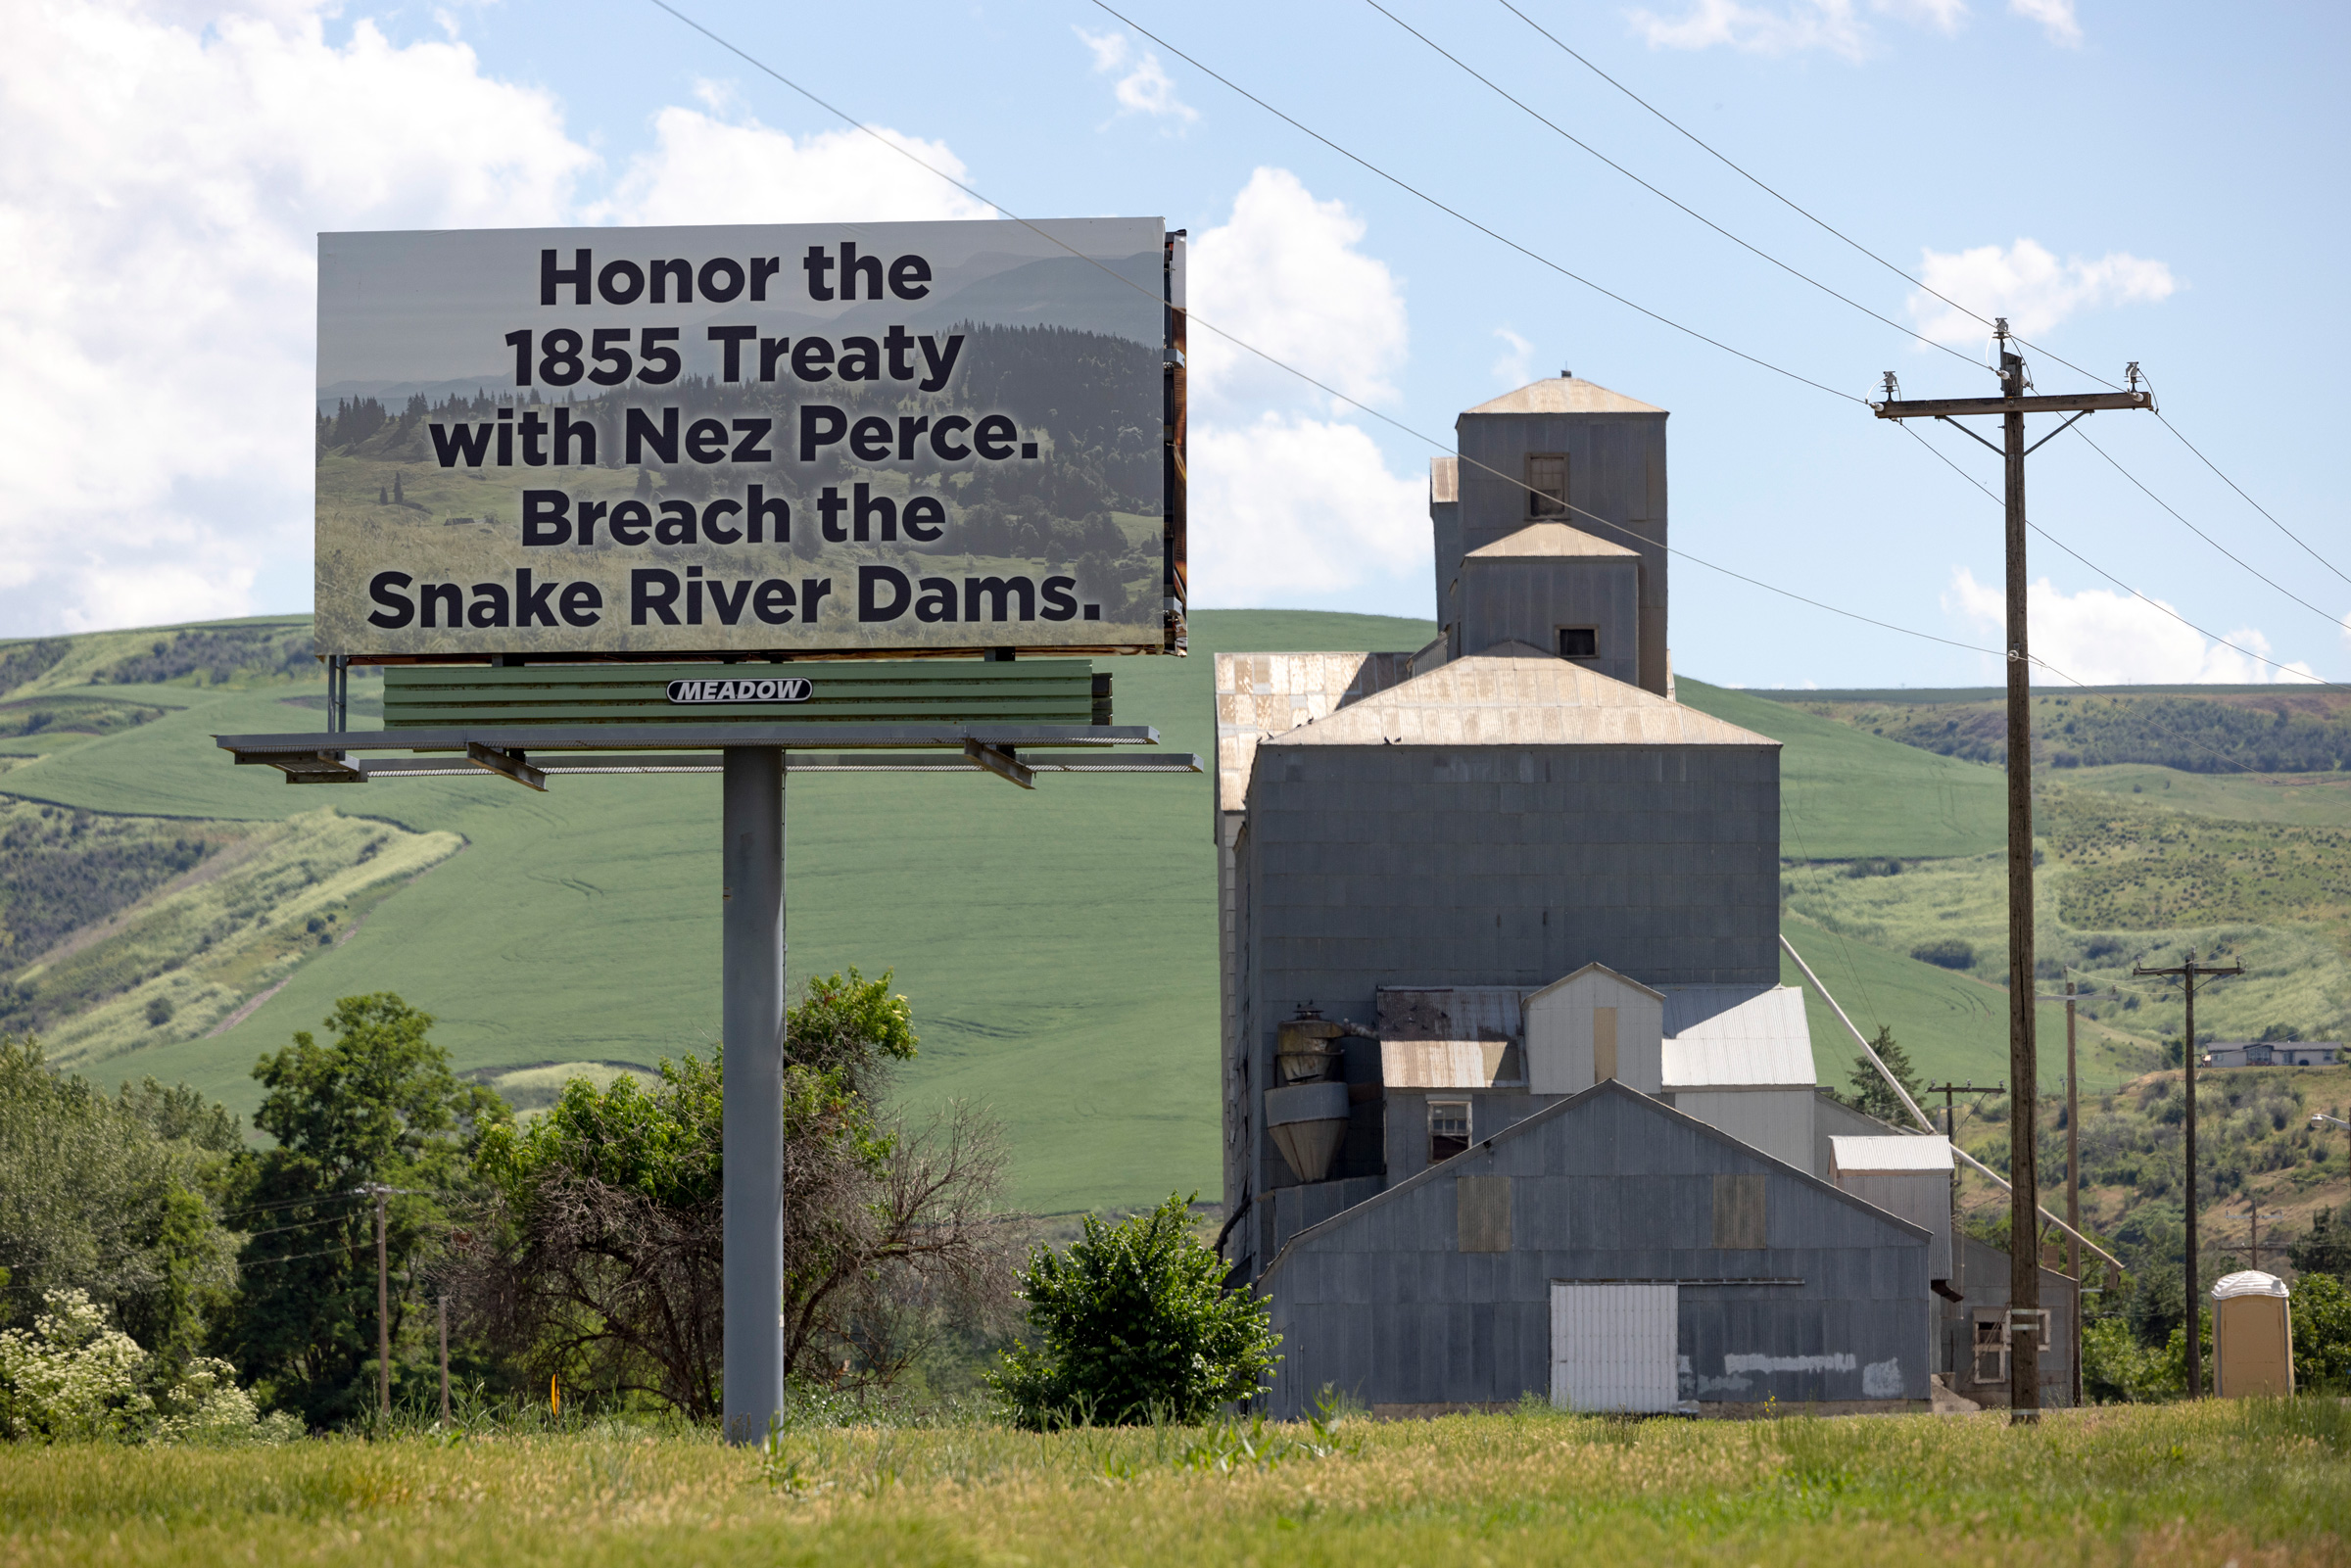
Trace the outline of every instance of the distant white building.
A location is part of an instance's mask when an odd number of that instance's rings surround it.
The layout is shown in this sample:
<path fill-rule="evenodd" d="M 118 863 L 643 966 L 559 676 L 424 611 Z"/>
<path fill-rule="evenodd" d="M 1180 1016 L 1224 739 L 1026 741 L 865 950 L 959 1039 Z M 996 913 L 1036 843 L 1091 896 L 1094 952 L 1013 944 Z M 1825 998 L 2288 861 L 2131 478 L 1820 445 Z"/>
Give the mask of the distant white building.
<path fill-rule="evenodd" d="M 2200 1059 L 2202 1065 L 2211 1068 L 2333 1066 L 2340 1060 L 2341 1046 L 2337 1042 L 2282 1041 L 2215 1043 Z"/>

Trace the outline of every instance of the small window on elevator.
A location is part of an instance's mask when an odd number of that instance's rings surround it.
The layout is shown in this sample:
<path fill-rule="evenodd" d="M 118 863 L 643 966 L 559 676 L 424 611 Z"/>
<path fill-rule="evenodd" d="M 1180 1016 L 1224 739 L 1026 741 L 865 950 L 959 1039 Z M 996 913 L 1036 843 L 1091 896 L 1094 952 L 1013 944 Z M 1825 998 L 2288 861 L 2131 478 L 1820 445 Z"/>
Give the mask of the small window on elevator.
<path fill-rule="evenodd" d="M 1467 1100 L 1431 1100 L 1428 1105 L 1429 1163 L 1433 1164 L 1466 1152 L 1470 1138 L 1470 1108 Z"/>
<path fill-rule="evenodd" d="M 1562 627 L 1558 630 L 1559 653 L 1561 658 L 1579 660 L 1596 659 L 1599 655 L 1598 629 L 1591 627 Z"/>
<path fill-rule="evenodd" d="M 1565 454 L 1540 453 L 1527 456 L 1528 515 L 1534 517 L 1559 517 L 1567 514 L 1567 479 L 1568 461 Z"/>

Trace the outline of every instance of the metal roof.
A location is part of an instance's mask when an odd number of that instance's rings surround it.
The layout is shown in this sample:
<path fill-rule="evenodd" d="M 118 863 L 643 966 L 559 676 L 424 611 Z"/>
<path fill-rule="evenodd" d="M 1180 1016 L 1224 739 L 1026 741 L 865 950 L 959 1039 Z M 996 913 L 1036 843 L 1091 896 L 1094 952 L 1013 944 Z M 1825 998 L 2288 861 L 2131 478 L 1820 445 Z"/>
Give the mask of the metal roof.
<path fill-rule="evenodd" d="M 1429 500 L 1433 504 L 1458 502 L 1459 458 L 1455 456 L 1437 456 L 1430 460 Z"/>
<path fill-rule="evenodd" d="M 1377 989 L 1377 1034 L 1384 1040 L 1499 1041 L 1522 1037 L 1521 988 L 1513 986 L 1468 986 L 1447 987 L 1382 986 Z"/>
<path fill-rule="evenodd" d="M 1533 523 L 1502 539 L 1466 553 L 1464 561 L 1593 557 L 1638 559 L 1641 552 L 1558 522 Z"/>
<path fill-rule="evenodd" d="M 1627 986 L 1661 1000 L 1664 993 L 1630 977 L 1607 965 L 1595 961 L 1586 964 L 1556 980 L 1527 992 L 1525 1000 L 1529 1002 L 1557 988 L 1564 986 L 1588 974 L 1596 972 Z"/>
<path fill-rule="evenodd" d="M 1380 1040 L 1382 1085 L 1391 1088 L 1419 1089 L 1484 1089 L 1502 1087 L 1523 1087 L 1527 1081 L 1522 1050 L 1516 1045 L 1503 1040 Z"/>
<path fill-rule="evenodd" d="M 1219 810 L 1242 811 L 1255 748 L 1265 738 L 1327 716 L 1348 702 L 1407 679 L 1410 654 L 1390 652 L 1220 653 L 1214 657 Z"/>
<path fill-rule="evenodd" d="M 1941 1135 L 1894 1135 L 1890 1136 L 1832 1136 L 1829 1140 L 1832 1152 L 1832 1170 L 1839 1174 L 1879 1174 L 1924 1172 L 1947 1173 L 1955 1167 L 1949 1141 Z"/>
<path fill-rule="evenodd" d="M 1812 1087 L 1815 1083 L 1815 1069 L 1802 993 L 1789 986 L 1664 986 L 1662 1083 L 1665 1089 Z"/>
<path fill-rule="evenodd" d="M 2217 1280 L 2210 1293 L 2216 1301 L 2244 1296 L 2289 1297 L 2290 1292 L 2282 1280 L 2265 1272 L 2248 1270 L 2230 1274 Z"/>
<path fill-rule="evenodd" d="M 1544 378 L 1463 411 L 1467 414 L 1572 414 L 1599 413 L 1664 414 L 1667 410 L 1640 402 L 1578 377 Z"/>
<path fill-rule="evenodd" d="M 1559 745 L 1566 744 L 1779 746 L 1779 742 L 1522 643 L 1505 642 L 1346 703 L 1322 717 L 1263 738 L 1268 745 Z M 1246 771 L 1236 781 L 1245 792 Z"/>

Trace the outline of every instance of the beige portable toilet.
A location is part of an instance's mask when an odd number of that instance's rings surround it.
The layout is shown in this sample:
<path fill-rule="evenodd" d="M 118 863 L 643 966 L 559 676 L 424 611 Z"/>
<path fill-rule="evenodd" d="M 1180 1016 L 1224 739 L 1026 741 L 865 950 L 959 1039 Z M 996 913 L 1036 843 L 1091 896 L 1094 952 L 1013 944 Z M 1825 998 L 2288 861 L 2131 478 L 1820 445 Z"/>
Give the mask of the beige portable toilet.
<path fill-rule="evenodd" d="M 2288 1289 L 2282 1280 L 2260 1271 L 2243 1271 L 2224 1276 L 2213 1286 L 2215 1381 L 2216 1394 L 2224 1398 L 2289 1395 L 2294 1391 Z"/>

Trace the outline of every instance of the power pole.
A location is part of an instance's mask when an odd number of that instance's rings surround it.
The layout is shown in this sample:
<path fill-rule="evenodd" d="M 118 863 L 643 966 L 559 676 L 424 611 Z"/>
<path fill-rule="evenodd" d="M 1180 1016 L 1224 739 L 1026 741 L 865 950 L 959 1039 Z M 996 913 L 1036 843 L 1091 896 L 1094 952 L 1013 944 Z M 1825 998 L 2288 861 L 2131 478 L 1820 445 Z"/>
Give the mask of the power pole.
<path fill-rule="evenodd" d="M 2239 1245 L 2225 1245 L 2220 1250 L 2228 1251 L 2245 1251 L 2248 1255 L 2248 1267 L 2258 1271 L 2260 1254 L 2265 1250 L 2284 1252 L 2286 1248 L 2281 1244 L 2274 1242 L 2266 1245 L 2259 1242 L 2259 1220 L 2265 1217 L 2276 1219 L 2286 1216 L 2283 1211 L 2258 1211 L 2258 1200 L 2248 1197 L 2248 1215 L 2249 1234 L 2247 1243 Z"/>
<path fill-rule="evenodd" d="M 1955 1115 L 1953 1100 L 1956 1093 L 2004 1093 L 2005 1085 L 1992 1085 L 1989 1086 L 1946 1082 L 1941 1085 L 1930 1084 L 1923 1086 L 1922 1092 L 1929 1095 L 1940 1093 L 1944 1095 L 1946 1102 L 1945 1136 L 1955 1142 Z"/>
<path fill-rule="evenodd" d="M 2197 964 L 2191 951 L 2179 966 L 2155 968 L 2134 965 L 2134 976 L 2181 978 L 2184 988 L 2185 1018 L 2183 1050 L 2185 1103 L 2183 1148 L 2184 1176 L 2183 1191 L 2185 1220 L 2184 1251 L 2185 1369 L 2188 1398 L 2202 1398 L 2202 1380 L 2198 1287 L 2198 1217 L 2196 1184 L 2196 1142 L 2195 1055 L 2194 998 L 2198 978 L 2229 977 L 2244 974 L 2241 960 L 2229 969 Z"/>
<path fill-rule="evenodd" d="M 1931 417 L 1953 421 L 1962 416 L 1996 414 L 2002 418 L 2005 485 L 2010 1059 L 2009 1078 L 2012 1084 L 2010 1301 L 2012 1423 L 2029 1424 L 2039 1419 L 2039 1300 L 2037 1127 L 2038 1058 L 2034 987 L 2035 930 L 2025 481 L 2025 456 L 2067 426 L 2098 409 L 2152 408 L 2152 394 L 2136 390 L 2136 364 L 2126 373 L 2133 390 L 2117 393 L 2029 397 L 2027 370 L 2002 317 L 1998 321 L 2000 398 L 1898 402 L 1894 374 L 1886 372 L 1886 401 L 1872 405 L 1879 418 Z M 2074 416 L 2030 448 L 2025 443 L 2025 416 L 2033 412 L 2065 412 Z M 1956 424 L 1989 449 L 1992 443 Z"/>
<path fill-rule="evenodd" d="M 2066 1080 L 2067 1170 L 2066 1185 L 2067 1222 L 2072 1232 L 2079 1232 L 2079 1115 L 2076 1037 L 2076 983 L 2068 980 L 2066 994 Z M 2074 1307 L 2072 1328 L 2071 1408 L 2082 1407 L 2082 1274 L 2079 1236 L 2068 1234 L 2068 1271 L 2074 1283 Z"/>
<path fill-rule="evenodd" d="M 387 1230 L 387 1201 L 392 1189 L 380 1184 L 370 1184 L 370 1190 L 375 1198 L 375 1231 L 378 1276 L 379 1406 L 383 1416 L 390 1416 L 388 1257 Z"/>

